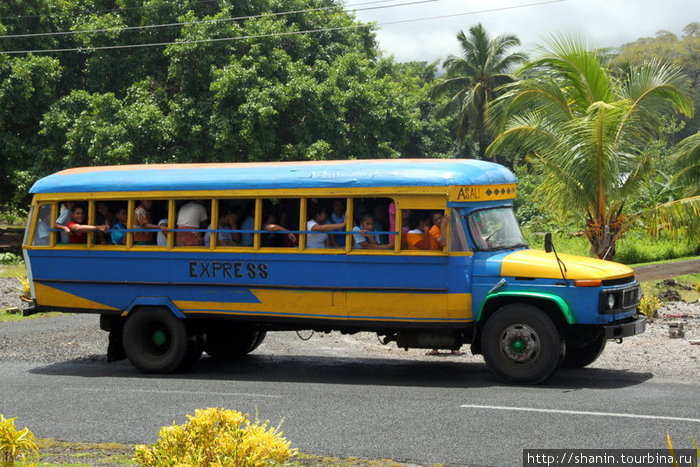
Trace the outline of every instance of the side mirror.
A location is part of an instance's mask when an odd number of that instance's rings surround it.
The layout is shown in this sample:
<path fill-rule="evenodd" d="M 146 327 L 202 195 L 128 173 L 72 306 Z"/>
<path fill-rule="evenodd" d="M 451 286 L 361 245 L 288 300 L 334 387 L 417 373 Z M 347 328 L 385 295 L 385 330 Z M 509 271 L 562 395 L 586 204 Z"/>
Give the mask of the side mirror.
<path fill-rule="evenodd" d="M 544 241 L 544 248 L 547 253 L 551 253 L 553 249 L 552 236 L 549 232 L 545 234 Z"/>

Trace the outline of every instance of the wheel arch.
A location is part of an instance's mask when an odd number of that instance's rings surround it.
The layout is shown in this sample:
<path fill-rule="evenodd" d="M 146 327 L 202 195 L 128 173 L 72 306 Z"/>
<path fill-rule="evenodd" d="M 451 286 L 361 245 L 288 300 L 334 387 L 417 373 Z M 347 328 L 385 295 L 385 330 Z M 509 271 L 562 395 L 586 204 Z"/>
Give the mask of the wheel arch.
<path fill-rule="evenodd" d="M 180 319 L 185 319 L 186 315 L 167 297 L 137 297 L 125 308 L 120 317 L 125 317 L 142 307 L 158 307 L 167 309 L 176 317 Z"/>
<path fill-rule="evenodd" d="M 525 304 L 533 306 L 543 311 L 552 321 L 559 330 L 563 333 L 567 326 L 577 323 L 575 317 L 570 307 L 566 301 L 558 295 L 534 292 L 513 292 L 506 291 L 502 292 L 498 292 L 488 295 L 484 300 L 475 319 L 476 324 L 474 337 L 471 345 L 472 353 L 481 354 L 481 332 L 485 324 L 488 320 L 497 310 L 506 305 L 511 304 Z"/>

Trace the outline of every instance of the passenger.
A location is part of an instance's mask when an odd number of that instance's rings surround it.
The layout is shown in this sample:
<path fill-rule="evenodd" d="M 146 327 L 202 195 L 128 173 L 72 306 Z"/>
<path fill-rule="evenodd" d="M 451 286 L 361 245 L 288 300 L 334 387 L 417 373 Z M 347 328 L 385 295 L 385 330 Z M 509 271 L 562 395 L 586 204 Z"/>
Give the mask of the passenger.
<path fill-rule="evenodd" d="M 280 246 L 278 242 L 279 237 L 272 234 L 279 232 L 286 232 L 287 244 L 295 245 L 297 241 L 296 235 L 281 225 L 277 224 L 277 219 L 274 207 L 269 200 L 264 200 L 263 207 L 263 219 L 262 228 L 271 233 L 262 237 L 262 242 L 263 246 Z"/>
<path fill-rule="evenodd" d="M 156 242 L 157 246 L 163 247 L 167 246 L 167 237 L 168 219 L 167 217 L 158 221 L 158 226 L 161 230 L 156 233 Z"/>
<path fill-rule="evenodd" d="M 432 216 L 432 222 L 433 224 L 429 231 L 430 236 L 435 239 L 440 249 L 444 248 L 446 243 L 446 227 L 450 220 L 450 216 L 444 216 L 443 211 L 435 211 Z"/>
<path fill-rule="evenodd" d="M 68 236 L 69 243 L 73 244 L 86 243 L 87 239 L 87 233 L 96 231 L 107 232 L 109 231 L 109 225 L 94 225 L 82 224 L 85 220 L 85 212 L 82 206 L 74 206 L 71 211 L 71 219 L 66 226 L 71 232 Z"/>
<path fill-rule="evenodd" d="M 50 243 L 51 221 L 51 205 L 41 205 L 39 212 L 39 216 L 35 236 L 33 243 L 34 246 L 48 246 Z"/>
<path fill-rule="evenodd" d="M 219 215 L 219 221 L 216 230 L 238 230 L 238 219 L 240 216 L 240 210 L 230 209 L 232 208 L 221 207 Z M 241 236 L 240 232 L 219 232 L 217 236 L 217 246 L 225 246 L 240 245 Z M 211 224 L 204 236 L 204 245 L 209 247 L 211 243 L 211 232 L 212 226 Z"/>
<path fill-rule="evenodd" d="M 408 249 L 415 250 L 437 250 L 440 248 L 437 242 L 429 233 L 431 221 L 428 213 L 414 213 L 409 219 L 408 224 L 411 229 L 407 233 L 406 238 Z"/>
<path fill-rule="evenodd" d="M 394 247 L 390 244 L 381 244 L 378 235 L 373 232 L 375 225 L 374 217 L 370 214 L 365 214 L 361 217 L 360 226 L 353 227 L 353 238 L 354 242 L 353 247 L 357 248 L 374 249 L 390 249 Z"/>
<path fill-rule="evenodd" d="M 255 228 L 255 219 L 254 214 L 255 204 L 251 203 L 248 207 L 246 211 L 247 215 L 243 221 L 240 227 L 243 231 L 241 234 L 241 242 L 243 246 L 253 246 L 254 242 L 254 233 L 252 232 Z"/>
<path fill-rule="evenodd" d="M 333 199 L 331 206 L 332 210 L 328 219 L 326 222 L 329 224 L 341 224 L 345 225 L 345 220 L 346 210 L 345 201 L 341 199 Z M 346 243 L 346 235 L 342 234 L 336 234 L 334 235 L 329 235 L 330 242 L 330 246 L 344 248 Z M 345 231 L 345 227 L 336 230 Z"/>
<path fill-rule="evenodd" d="M 111 235 L 111 240 L 112 244 L 117 245 L 124 245 L 126 239 L 127 217 L 128 217 L 126 208 L 122 208 L 117 209 L 116 216 L 116 220 L 115 224 L 111 227 L 110 231 Z"/>
<path fill-rule="evenodd" d="M 69 228 L 66 226 L 71 219 L 71 213 L 72 209 L 75 205 L 73 201 L 67 201 L 61 204 L 60 209 L 59 215 L 54 224 L 54 228 L 61 230 L 60 235 L 60 243 L 69 243 L 68 235 L 71 233 Z"/>
<path fill-rule="evenodd" d="M 176 245 L 181 246 L 203 246 L 204 242 L 201 232 L 195 231 L 189 232 L 185 230 L 192 230 L 201 229 L 208 219 L 208 215 L 204 206 L 196 201 L 190 201 L 180 207 L 177 216 L 177 225 L 178 231 L 176 237 Z"/>
<path fill-rule="evenodd" d="M 375 219 L 375 230 L 379 232 L 383 232 L 388 230 L 390 228 L 390 224 L 388 216 L 388 206 L 384 203 L 379 202 L 375 205 L 373 210 L 373 214 Z M 389 238 L 388 234 L 379 234 L 380 242 L 384 244 L 389 242 Z"/>
<path fill-rule="evenodd" d="M 98 202 L 96 206 L 95 223 L 98 225 L 112 225 L 116 223 L 116 219 L 112 216 L 108 205 L 104 202 Z M 104 245 L 111 243 L 110 234 L 97 231 L 96 234 L 97 239 L 97 243 Z"/>
<path fill-rule="evenodd" d="M 167 227 L 160 226 L 152 223 L 150 210 L 154 201 L 150 200 L 141 200 L 134 212 L 134 229 L 147 229 L 154 230 L 153 232 L 144 231 L 133 233 L 133 245 L 151 245 L 155 244 L 155 229 L 159 229 L 164 232 L 167 232 Z"/>
<path fill-rule="evenodd" d="M 322 232 L 307 234 L 306 245 L 307 248 L 325 248 L 331 246 L 331 242 L 330 237 L 327 232 L 340 229 L 345 230 L 345 222 L 333 223 L 326 223 L 329 216 L 327 208 L 318 204 L 315 204 L 310 207 L 309 211 L 311 215 L 311 219 L 307 221 L 307 231 Z"/>

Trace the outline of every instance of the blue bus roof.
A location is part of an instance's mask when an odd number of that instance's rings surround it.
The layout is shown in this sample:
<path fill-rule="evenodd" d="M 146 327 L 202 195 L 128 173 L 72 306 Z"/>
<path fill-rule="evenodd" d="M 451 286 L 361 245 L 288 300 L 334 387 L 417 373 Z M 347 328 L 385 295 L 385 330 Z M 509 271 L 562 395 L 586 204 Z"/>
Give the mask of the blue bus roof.
<path fill-rule="evenodd" d="M 462 159 L 398 159 L 394 160 L 368 160 L 262 163 L 175 164 L 130 165 L 74 168 L 61 171 L 38 180 L 29 191 L 34 194 L 49 193 L 121 192 L 150 191 L 196 191 L 266 189 L 342 188 L 487 185 L 516 183 L 517 179 L 508 169 L 498 164 L 486 161 Z"/>

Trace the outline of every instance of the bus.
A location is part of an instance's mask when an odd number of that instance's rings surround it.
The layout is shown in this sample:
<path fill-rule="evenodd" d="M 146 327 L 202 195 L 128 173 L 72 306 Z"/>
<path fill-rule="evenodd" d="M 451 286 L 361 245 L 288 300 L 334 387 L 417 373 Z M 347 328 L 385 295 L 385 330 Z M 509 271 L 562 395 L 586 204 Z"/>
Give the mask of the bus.
<path fill-rule="evenodd" d="M 142 373 L 168 373 L 190 369 L 204 353 L 222 359 L 244 356 L 259 347 L 268 331 L 376 332 L 383 343 L 395 342 L 399 348 L 457 349 L 468 343 L 473 354 L 481 354 L 492 373 L 506 382 L 532 384 L 547 380 L 559 367 L 583 367 L 595 361 L 609 339 L 619 340 L 645 331 L 645 320 L 638 312 L 640 288 L 632 269 L 617 263 L 529 248 L 512 211 L 518 183 L 512 172 L 498 164 L 478 160 L 418 159 L 264 163 L 166 164 L 71 168 L 42 178 L 31 187 L 33 197 L 23 245 L 34 311 L 55 310 L 99 315 L 101 329 L 109 333 L 108 360 L 128 359 Z M 67 213 L 73 213 L 73 228 L 64 225 Z"/>

